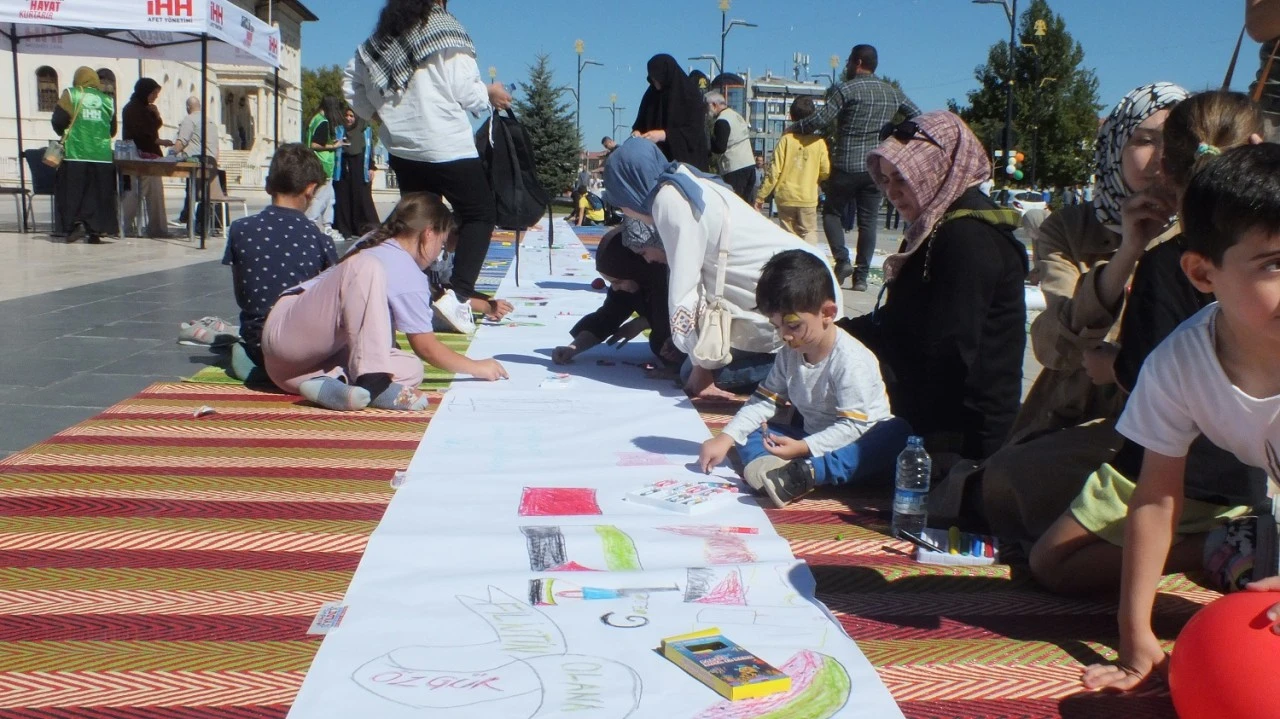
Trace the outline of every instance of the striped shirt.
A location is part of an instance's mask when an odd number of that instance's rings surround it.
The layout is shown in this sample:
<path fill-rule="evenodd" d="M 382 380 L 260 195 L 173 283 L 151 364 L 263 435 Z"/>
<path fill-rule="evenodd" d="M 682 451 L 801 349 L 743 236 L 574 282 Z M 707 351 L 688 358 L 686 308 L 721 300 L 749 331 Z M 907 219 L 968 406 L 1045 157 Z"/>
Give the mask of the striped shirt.
<path fill-rule="evenodd" d="M 885 126 L 900 112 L 908 120 L 920 114 L 920 109 L 897 88 L 873 75 L 857 75 L 851 79 L 831 89 L 828 93 L 824 107 L 810 117 L 793 124 L 787 131 L 800 135 L 821 134 L 833 121 L 837 122 L 837 131 L 832 156 L 833 168 L 849 173 L 866 172 L 866 156 L 880 144 L 880 135 Z"/>
<path fill-rule="evenodd" d="M 867 348 L 843 330 L 836 329 L 837 341 L 830 355 L 818 364 L 807 364 L 801 352 L 785 347 L 778 351 L 771 373 L 723 431 L 740 445 L 789 400 L 803 418 L 805 438 L 813 457 L 818 457 L 852 444 L 876 423 L 893 417 L 877 358 Z"/>

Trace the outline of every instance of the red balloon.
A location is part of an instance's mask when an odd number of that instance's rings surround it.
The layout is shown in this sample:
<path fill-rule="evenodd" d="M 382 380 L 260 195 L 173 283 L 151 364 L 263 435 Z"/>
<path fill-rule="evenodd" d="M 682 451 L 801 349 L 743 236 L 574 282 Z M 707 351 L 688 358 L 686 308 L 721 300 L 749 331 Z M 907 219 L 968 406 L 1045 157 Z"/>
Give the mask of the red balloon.
<path fill-rule="evenodd" d="M 601 290 L 605 289 L 606 284 L 604 280 L 600 278 L 596 278 L 591 284 L 591 287 L 596 290 Z"/>
<path fill-rule="evenodd" d="M 1280 635 L 1274 634 L 1265 613 L 1280 601 L 1280 592 L 1246 592 L 1225 595 L 1201 610 L 1189 621 L 1177 638 L 1169 666 L 1169 686 L 1176 711 L 1179 719 L 1210 719 L 1256 717 L 1280 717 L 1280 694 L 1273 683 L 1280 668 Z"/>

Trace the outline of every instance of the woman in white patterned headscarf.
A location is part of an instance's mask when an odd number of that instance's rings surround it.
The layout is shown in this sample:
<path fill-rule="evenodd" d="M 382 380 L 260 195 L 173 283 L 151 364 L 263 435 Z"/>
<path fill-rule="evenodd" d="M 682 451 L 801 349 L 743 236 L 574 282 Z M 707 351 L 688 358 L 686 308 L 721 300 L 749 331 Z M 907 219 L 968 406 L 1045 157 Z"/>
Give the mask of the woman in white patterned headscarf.
<path fill-rule="evenodd" d="M 987 460 L 982 477 L 982 512 L 995 531 L 1013 537 L 1035 538 L 1045 531 L 1074 497 L 1084 479 L 1102 463 L 1110 461 L 1121 442 L 1113 423 L 1123 401 L 1123 393 L 1115 382 L 1116 341 L 1128 283 L 1143 252 L 1176 235 L 1175 196 L 1162 175 L 1163 127 L 1170 110 L 1188 95 L 1180 86 L 1162 82 L 1141 86 L 1120 100 L 1099 130 L 1095 152 L 1093 203 L 1060 208 L 1049 216 L 1037 231 L 1034 253 L 1047 309 L 1033 320 L 1030 335 L 1035 358 L 1044 366 L 1025 400 L 1007 445 Z"/>

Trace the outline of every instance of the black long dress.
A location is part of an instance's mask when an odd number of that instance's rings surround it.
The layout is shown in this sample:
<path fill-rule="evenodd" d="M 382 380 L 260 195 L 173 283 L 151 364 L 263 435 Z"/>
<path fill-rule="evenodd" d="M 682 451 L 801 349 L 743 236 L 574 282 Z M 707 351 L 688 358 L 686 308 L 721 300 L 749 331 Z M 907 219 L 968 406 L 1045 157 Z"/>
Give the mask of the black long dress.
<path fill-rule="evenodd" d="M 334 225 L 345 237 L 360 237 L 381 223 L 371 194 L 372 190 L 364 170 L 365 156 L 369 150 L 364 133 L 366 128 L 364 121 L 357 119 L 356 125 L 347 129 L 347 138 L 350 144 L 341 151 L 339 158 L 341 165 L 341 176 L 333 182 L 336 200 Z"/>

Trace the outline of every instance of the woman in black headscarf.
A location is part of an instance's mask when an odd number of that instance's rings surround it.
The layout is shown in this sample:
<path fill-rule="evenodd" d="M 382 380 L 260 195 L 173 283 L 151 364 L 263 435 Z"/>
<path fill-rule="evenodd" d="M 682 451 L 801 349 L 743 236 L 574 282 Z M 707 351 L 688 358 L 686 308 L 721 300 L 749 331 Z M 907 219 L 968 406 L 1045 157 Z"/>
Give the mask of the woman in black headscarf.
<path fill-rule="evenodd" d="M 704 172 L 708 171 L 710 150 L 706 118 L 706 106 L 701 92 L 672 56 L 660 53 L 648 61 L 648 76 L 649 88 L 643 96 L 633 130 L 633 136 L 640 136 L 655 142 L 669 160 L 689 164 Z"/>
<path fill-rule="evenodd" d="M 358 118 L 351 108 L 345 108 L 345 136 L 347 143 L 339 152 L 334 178 L 334 188 L 336 200 L 334 227 L 346 237 L 360 237 L 381 223 L 371 193 L 370 179 L 372 168 L 372 130 L 363 119 Z"/>
<path fill-rule="evenodd" d="M 574 357 L 603 342 L 611 345 L 634 338 L 646 329 L 650 329 L 649 344 L 654 354 L 666 362 L 678 367 L 685 357 L 672 344 L 667 300 L 668 290 L 668 270 L 666 265 L 649 263 L 642 256 L 627 248 L 621 240 L 622 228 L 617 226 L 603 237 L 596 254 L 596 269 L 610 286 L 603 305 L 598 310 L 582 319 L 569 332 L 575 339 L 568 345 L 553 350 L 553 360 L 558 364 L 570 364 Z M 634 313 L 639 316 L 628 321 Z"/>

